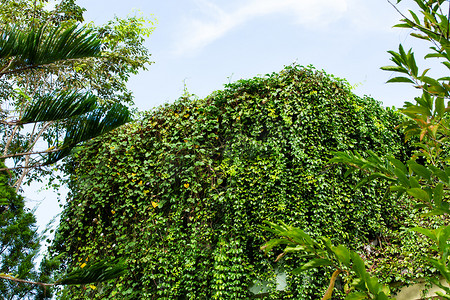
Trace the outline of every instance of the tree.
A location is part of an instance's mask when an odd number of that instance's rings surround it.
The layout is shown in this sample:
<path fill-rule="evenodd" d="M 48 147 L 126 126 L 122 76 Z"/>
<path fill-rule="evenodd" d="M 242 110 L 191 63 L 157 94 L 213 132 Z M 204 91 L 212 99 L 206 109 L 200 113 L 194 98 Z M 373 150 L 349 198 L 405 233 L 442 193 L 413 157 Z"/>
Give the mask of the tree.
<path fill-rule="evenodd" d="M 17 159 L 14 168 L 28 168 L 49 165 L 54 163 L 70 153 L 71 149 L 81 142 L 111 130 L 130 120 L 130 115 L 128 109 L 119 103 L 110 107 L 99 105 L 95 96 L 88 92 L 84 92 L 67 86 L 63 89 L 56 89 L 51 92 L 45 91 L 37 91 L 30 97 L 23 92 L 22 96 L 26 100 L 12 110 L 2 109 L 3 117 L 1 122 L 6 128 L 2 130 L 5 142 L 1 159 L 23 157 L 23 166 L 17 167 Z M 93 35 L 90 30 L 73 26 L 52 29 L 47 32 L 46 25 L 38 28 L 32 28 L 28 31 L 20 31 L 15 28 L 3 28 L 0 44 L 0 59 L 7 62 L 0 71 L 0 77 L 22 72 L 32 72 L 33 69 L 44 68 L 57 62 L 88 58 L 97 56 L 100 52 L 100 40 Z M 50 144 L 48 150 L 33 152 L 32 150 L 41 137 L 45 136 L 47 129 L 55 123 L 58 130 L 65 132 L 63 140 L 59 140 L 58 136 L 46 139 Z M 28 135 L 28 139 L 22 143 L 15 141 L 16 133 L 27 124 L 34 124 L 33 128 Z M 14 186 L 19 186 L 27 172 L 23 172 Z M 39 155 L 39 159 L 33 159 L 31 155 Z"/>
<path fill-rule="evenodd" d="M 34 259 L 39 249 L 39 245 L 40 239 L 36 231 L 35 220 L 33 213 L 25 208 L 23 197 L 17 194 L 13 188 L 9 186 L 8 182 L 10 177 L 5 170 L 0 173 L 0 273 L 5 274 L 15 274 L 16 277 L 24 279 L 36 280 L 37 276 L 34 266 Z M 28 285 L 18 285 L 14 282 L 9 280 L 0 280 L 0 296 L 3 299 L 25 299 L 32 291 L 35 287 Z M 2 162 L 0 165 L 4 166 Z"/>
<path fill-rule="evenodd" d="M 132 95 L 125 86 L 130 74 L 135 74 L 149 62 L 148 50 L 143 46 L 144 38 L 153 30 L 146 27 L 146 19 L 134 17 L 123 20 L 117 18 L 101 28 L 90 25 L 83 27 L 76 25 L 82 18 L 83 10 L 70 0 L 57 3 L 55 8 L 49 11 L 44 8 L 47 1 L 5 1 L 0 12 L 0 102 L 2 150 L 1 161 L 12 160 L 15 165 L 7 167 L 1 164 L 0 172 L 8 172 L 8 182 L 19 190 L 21 184 L 32 169 L 38 171 L 28 180 L 39 179 L 39 175 L 51 173 L 45 166 L 52 166 L 72 151 L 80 143 L 118 127 L 132 118 L 128 106 L 132 104 Z M 37 283 L 33 263 L 39 241 L 36 235 L 35 221 L 31 212 L 25 212 L 23 197 L 0 197 L 2 242 L 2 256 L 0 261 L 5 267 L 0 268 L 1 286 L 1 293 L 5 298 L 29 296 L 33 288 L 17 284 L 17 282 L 38 284 L 44 286 L 59 284 L 82 283 L 103 280 L 120 275 L 124 269 L 120 261 L 115 264 L 100 262 L 65 275 L 52 284 Z M 15 195 L 8 184 L 0 187 L 0 192 L 6 195 Z M 41 150 L 36 150 L 43 142 L 48 145 Z M 16 14 L 19 7 L 24 14 Z M 32 243 L 25 240 L 27 233 Z"/>
<path fill-rule="evenodd" d="M 400 76 L 392 78 L 387 82 L 403 82 L 410 83 L 422 90 L 422 96 L 415 98 L 415 103 L 407 102 L 401 110 L 406 119 L 402 125 L 407 140 L 415 140 L 417 149 L 405 164 L 392 156 L 380 157 L 373 153 L 336 152 L 332 162 L 349 165 L 349 173 L 360 170 L 368 176 L 358 185 L 361 186 L 372 180 L 381 178 L 390 182 L 390 192 L 397 193 L 397 197 L 404 195 L 413 200 L 414 205 L 410 207 L 410 211 L 417 211 L 424 219 L 419 226 L 409 229 L 430 239 L 434 243 L 424 260 L 428 263 L 428 268 L 436 270 L 450 284 L 450 264 L 449 255 L 450 225 L 447 225 L 450 212 L 450 185 L 449 146 L 450 124 L 449 119 L 450 77 L 446 76 L 436 78 L 430 77 L 430 68 L 420 71 L 412 50 L 406 51 L 401 44 L 398 51 L 389 51 L 392 61 L 395 65 L 381 68 L 384 70 L 398 72 Z M 367 272 L 363 261 L 357 253 L 349 250 L 344 245 L 334 246 L 325 238 L 314 240 L 302 230 L 283 224 L 270 223 L 268 229 L 283 238 L 269 241 L 264 247 L 267 251 L 281 244 L 287 244 L 283 253 L 297 252 L 306 256 L 309 260 L 295 271 L 301 272 L 310 268 L 325 267 L 332 268 L 336 271 L 331 279 L 329 288 L 323 299 L 330 299 L 337 276 L 342 273 L 347 274 L 345 278 L 350 286 L 346 299 L 388 299 L 390 295 L 388 286 L 379 283 L 378 279 Z M 419 8 L 420 15 L 410 10 L 410 18 L 402 14 L 403 19 L 396 27 L 412 29 L 411 36 L 429 42 L 431 51 L 425 55 L 425 59 L 438 58 L 445 68 L 444 75 L 450 68 L 450 13 L 443 0 L 414 0 Z M 450 298 L 450 289 L 439 282 L 437 273 L 426 279 L 443 290 L 437 294 L 446 299 Z"/>
<path fill-rule="evenodd" d="M 59 97 L 59 93 L 70 87 L 72 91 L 83 93 L 89 91 L 92 96 L 89 101 L 97 103 L 96 113 L 98 119 L 102 111 L 125 112 L 127 106 L 132 105 L 132 93 L 125 87 L 130 74 L 136 74 L 150 63 L 148 50 L 143 46 L 144 39 L 153 31 L 147 25 L 152 22 L 138 16 L 125 19 L 116 18 L 103 26 L 97 27 L 90 23 L 86 29 L 96 34 L 101 47 L 95 55 L 54 61 L 43 68 L 25 68 L 20 72 L 4 69 L 0 80 L 2 105 L 16 115 L 15 123 L 2 123 L 7 126 L 3 132 L 2 158 L 14 158 L 13 173 L 15 187 L 18 191 L 23 180 L 42 180 L 42 175 L 52 174 L 51 170 L 43 167 L 57 160 L 58 145 L 65 147 L 65 152 L 59 152 L 60 158 L 68 153 L 68 148 L 62 144 L 68 141 L 64 136 L 67 128 L 74 128 L 68 121 L 43 120 L 32 129 L 26 127 L 20 119 L 24 109 L 31 103 L 45 99 Z M 83 9 L 77 6 L 74 1 L 67 0 L 57 3 L 53 10 L 47 11 L 44 7 L 45 1 L 8 1 L 0 17 L 4 24 L 15 23 L 15 29 L 26 28 L 26 22 L 34 29 L 38 22 L 47 24 L 39 27 L 40 37 L 45 44 L 47 35 L 62 33 L 62 28 L 74 28 L 75 23 L 83 20 L 82 15 Z M 27 5 L 35 9 L 24 8 L 24 17 L 17 17 L 11 12 L 16 6 L 23 7 Z M 3 66 L 10 68 L 9 61 L 3 59 Z M 46 154 L 47 158 L 52 157 L 50 160 L 44 159 L 42 153 Z M 50 149 L 56 153 L 47 153 L 45 149 Z"/>
<path fill-rule="evenodd" d="M 98 106 L 97 99 L 90 93 L 72 89 L 68 87 L 64 90 L 56 90 L 46 94 L 37 93 L 18 110 L 9 110 L 2 108 L 3 117 L 2 124 L 6 127 L 3 131 L 8 137 L 4 146 L 4 154 L 1 159 L 25 156 L 26 167 L 31 155 L 38 154 L 42 157 L 43 165 L 52 164 L 69 154 L 74 147 L 82 142 L 111 130 L 130 120 L 130 115 L 128 109 L 120 103 L 109 107 Z M 0 69 L 0 77 L 21 72 L 29 72 L 34 69 L 46 67 L 60 61 L 94 57 L 100 53 L 100 41 L 91 30 L 74 26 L 49 29 L 44 25 L 36 28 L 31 28 L 27 31 L 14 28 L 3 28 L 1 32 L 0 47 L 0 59 L 8 62 Z M 0 228 L 3 232 L 2 238 L 1 277 L 15 281 L 26 279 L 33 275 L 33 259 L 37 251 L 39 241 L 32 227 L 35 221 L 32 213 L 24 213 L 24 200 L 13 192 L 2 176 L 1 194 L 1 215 L 2 223 Z M 64 139 L 60 142 L 56 141 L 52 149 L 36 153 L 29 152 L 50 125 L 62 121 L 65 134 Z M 28 153 L 19 153 L 13 142 L 17 131 L 26 124 L 36 124 L 46 122 L 45 125 L 35 125 L 30 135 L 27 146 Z M 3 284 L 2 294 L 7 298 L 30 292 L 30 288 L 16 288 L 7 284 Z M 2 171 L 10 169 L 3 166 Z M 23 174 L 19 179 L 19 183 L 23 178 Z"/>

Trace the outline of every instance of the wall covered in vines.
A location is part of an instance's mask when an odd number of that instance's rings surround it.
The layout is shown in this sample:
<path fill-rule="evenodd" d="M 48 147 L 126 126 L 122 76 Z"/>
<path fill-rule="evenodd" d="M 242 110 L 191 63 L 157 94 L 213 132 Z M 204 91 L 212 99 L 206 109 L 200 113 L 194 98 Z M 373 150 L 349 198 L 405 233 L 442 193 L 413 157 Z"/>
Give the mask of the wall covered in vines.
<path fill-rule="evenodd" d="M 143 114 L 141 119 L 92 142 L 69 162 L 71 194 L 63 213 L 52 250 L 53 256 L 60 255 L 68 268 L 101 258 L 126 257 L 129 269 L 127 276 L 115 282 L 84 288 L 66 288 L 63 293 L 67 299 L 248 299 L 255 296 L 249 289 L 256 283 L 264 281 L 267 286 L 262 292 L 273 299 L 316 299 L 327 287 L 327 274 L 319 270 L 300 276 L 287 275 L 285 291 L 277 291 L 276 274 L 294 269 L 299 258 L 291 257 L 274 264 L 276 253 L 268 258 L 259 248 L 270 236 L 260 228 L 264 220 L 283 221 L 300 227 L 311 234 L 328 236 L 355 249 L 360 249 L 381 235 L 395 235 L 405 216 L 405 210 L 393 198 L 385 196 L 386 187 L 374 182 L 360 190 L 353 189 L 359 179 L 356 175 L 344 178 L 345 168 L 327 163 L 333 150 L 372 150 L 379 153 L 390 153 L 401 159 L 408 155 L 402 137 L 395 128 L 400 119 L 395 111 L 383 108 L 372 98 L 355 96 L 346 82 L 311 68 L 292 65 L 277 73 L 228 84 L 204 99 L 183 98 Z"/>

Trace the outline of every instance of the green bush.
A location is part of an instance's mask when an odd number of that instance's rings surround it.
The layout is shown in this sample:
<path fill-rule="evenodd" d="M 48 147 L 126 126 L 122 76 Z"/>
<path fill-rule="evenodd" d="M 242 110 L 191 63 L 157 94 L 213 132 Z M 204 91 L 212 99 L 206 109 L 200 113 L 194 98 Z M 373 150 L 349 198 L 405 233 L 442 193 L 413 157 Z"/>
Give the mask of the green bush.
<path fill-rule="evenodd" d="M 332 151 L 357 150 L 391 154 L 402 160 L 410 155 L 401 135 L 394 127 L 401 121 L 399 114 L 368 97 L 359 97 L 352 93 L 347 82 L 309 67 L 292 65 L 278 73 L 235 82 L 203 99 L 193 99 L 187 96 L 143 114 L 141 119 L 90 143 L 67 164 L 71 194 L 66 204 L 51 252 L 53 256 L 61 255 L 68 269 L 98 259 L 125 257 L 128 263 L 128 275 L 116 282 L 85 288 L 67 288 L 63 293 L 67 299 L 102 298 L 145 299 L 247 299 L 254 296 L 249 289 L 255 282 L 267 283 L 266 295 L 273 298 L 314 299 L 326 289 L 328 277 L 316 270 L 301 278 L 287 275 L 285 291 L 276 291 L 276 273 L 294 268 L 299 258 L 289 257 L 276 264 L 259 250 L 265 239 L 265 233 L 259 226 L 263 220 L 282 221 L 302 228 L 313 236 L 325 236 L 358 250 L 378 237 L 394 235 L 407 216 L 399 201 L 385 195 L 386 186 L 374 181 L 360 190 L 353 189 L 362 176 L 354 174 L 344 178 L 345 168 L 328 164 Z"/>

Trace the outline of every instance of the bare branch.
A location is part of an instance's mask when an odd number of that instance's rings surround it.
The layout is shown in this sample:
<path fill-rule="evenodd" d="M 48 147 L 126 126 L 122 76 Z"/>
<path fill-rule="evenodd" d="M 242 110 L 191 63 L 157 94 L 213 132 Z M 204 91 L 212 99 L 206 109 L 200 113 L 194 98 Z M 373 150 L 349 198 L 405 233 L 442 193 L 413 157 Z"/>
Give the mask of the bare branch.
<path fill-rule="evenodd" d="M 25 177 L 28 173 L 30 170 L 29 168 L 25 168 L 22 173 L 18 180 L 13 184 L 13 188 L 14 186 L 17 194 L 18 193 L 20 188 L 20 186 L 23 181 Z M 30 156 L 31 155 L 26 155 L 25 159 L 24 166 L 27 167 L 29 166 Z"/>
<path fill-rule="evenodd" d="M 12 74 L 24 71 L 30 69 L 41 67 L 43 65 L 37 64 L 33 65 L 31 65 L 24 67 L 8 71 L 4 71 L 3 68 L 0 72 L 0 77 L 2 77 L 4 75 Z"/>
<path fill-rule="evenodd" d="M 8 64 L 6 65 L 0 70 L 0 74 L 7 70 L 11 65 L 14 60 L 14 56 L 8 63 Z M 1 74 L 0 76 L 1 78 Z"/>
<path fill-rule="evenodd" d="M 7 155 L 9 147 L 19 127 L 19 125 L 16 125 L 13 130 L 13 131 L 9 137 L 6 144 L 4 149 L 3 156 Z"/>
<path fill-rule="evenodd" d="M 0 156 L 0 160 L 8 158 L 16 157 L 21 156 L 32 155 L 48 153 L 56 152 L 62 150 L 58 148 L 49 148 L 49 149 L 41 151 L 32 152 L 28 152 L 11 154 Z M 14 169 L 12 168 L 7 168 L 10 169 Z"/>
<path fill-rule="evenodd" d="M 1 273 L 0 276 L 1 279 L 4 279 L 16 282 L 23 283 L 38 285 L 44 287 L 54 286 L 56 284 L 52 283 L 45 283 L 30 281 L 17 278 L 10 275 Z"/>
<path fill-rule="evenodd" d="M 46 166 L 46 164 L 44 163 L 40 164 L 34 164 L 30 166 L 25 167 L 25 166 L 12 167 L 8 168 L 9 167 L 4 168 L 0 168 L 0 171 L 5 171 L 14 170 L 25 169 L 38 168 Z"/>

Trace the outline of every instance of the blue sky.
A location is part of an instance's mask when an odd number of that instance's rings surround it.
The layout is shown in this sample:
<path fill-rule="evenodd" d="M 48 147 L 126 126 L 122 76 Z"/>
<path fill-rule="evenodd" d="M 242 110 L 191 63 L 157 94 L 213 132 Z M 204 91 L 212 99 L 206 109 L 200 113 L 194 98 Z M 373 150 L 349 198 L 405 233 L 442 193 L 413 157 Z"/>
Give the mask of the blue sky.
<path fill-rule="evenodd" d="M 389 106 L 400 107 L 405 100 L 412 100 L 418 92 L 408 84 L 384 84 L 393 74 L 379 70 L 381 66 L 390 64 L 388 50 L 397 50 L 400 43 L 418 50 L 419 43 L 409 36 L 409 30 L 391 28 L 401 17 L 386 0 L 176 0 L 121 0 L 83 0 L 77 2 L 87 9 L 85 19 L 99 25 L 116 16 L 123 17 L 136 14 L 136 10 L 148 18 L 158 20 L 155 30 L 146 43 L 154 62 L 147 71 L 133 77 L 128 87 L 134 92 L 136 106 L 141 110 L 147 110 L 163 103 L 173 101 L 182 95 L 185 83 L 190 93 L 204 97 L 231 81 L 279 71 L 286 65 L 296 62 L 302 65 L 313 65 L 318 69 L 348 80 L 358 95 L 369 95 Z M 37 211 L 38 222 L 42 227 L 59 212 L 56 196 L 50 192 L 36 193 L 37 185 L 25 190 L 25 196 L 41 203 Z M 403 12 L 411 6 L 413 1 L 402 1 L 400 8 Z M 30 202 L 31 207 L 38 202 Z"/>
<path fill-rule="evenodd" d="M 134 14 L 136 9 L 149 18 L 157 17 L 158 23 L 154 32 L 147 41 L 154 63 L 147 72 L 143 72 L 131 80 L 130 87 L 135 93 L 135 102 L 139 109 L 145 110 L 162 103 L 172 101 L 182 94 L 185 82 L 189 91 L 203 97 L 222 87 L 226 82 L 280 71 L 284 66 L 296 62 L 302 65 L 312 65 L 336 76 L 348 79 L 351 84 L 357 86 L 355 93 L 362 95 L 367 94 L 389 106 L 401 106 L 404 101 L 412 98 L 415 92 L 409 85 L 384 84 L 392 75 L 378 68 L 390 64 L 388 50 L 397 49 L 400 42 L 409 45 L 418 44 L 408 36 L 408 30 L 391 28 L 401 17 L 386 0 L 276 0 L 171 0 L 159 1 L 130 0 L 126 1 L 84 0 L 78 2 L 87 9 L 85 19 L 101 25 L 116 15 L 122 17 Z"/>

